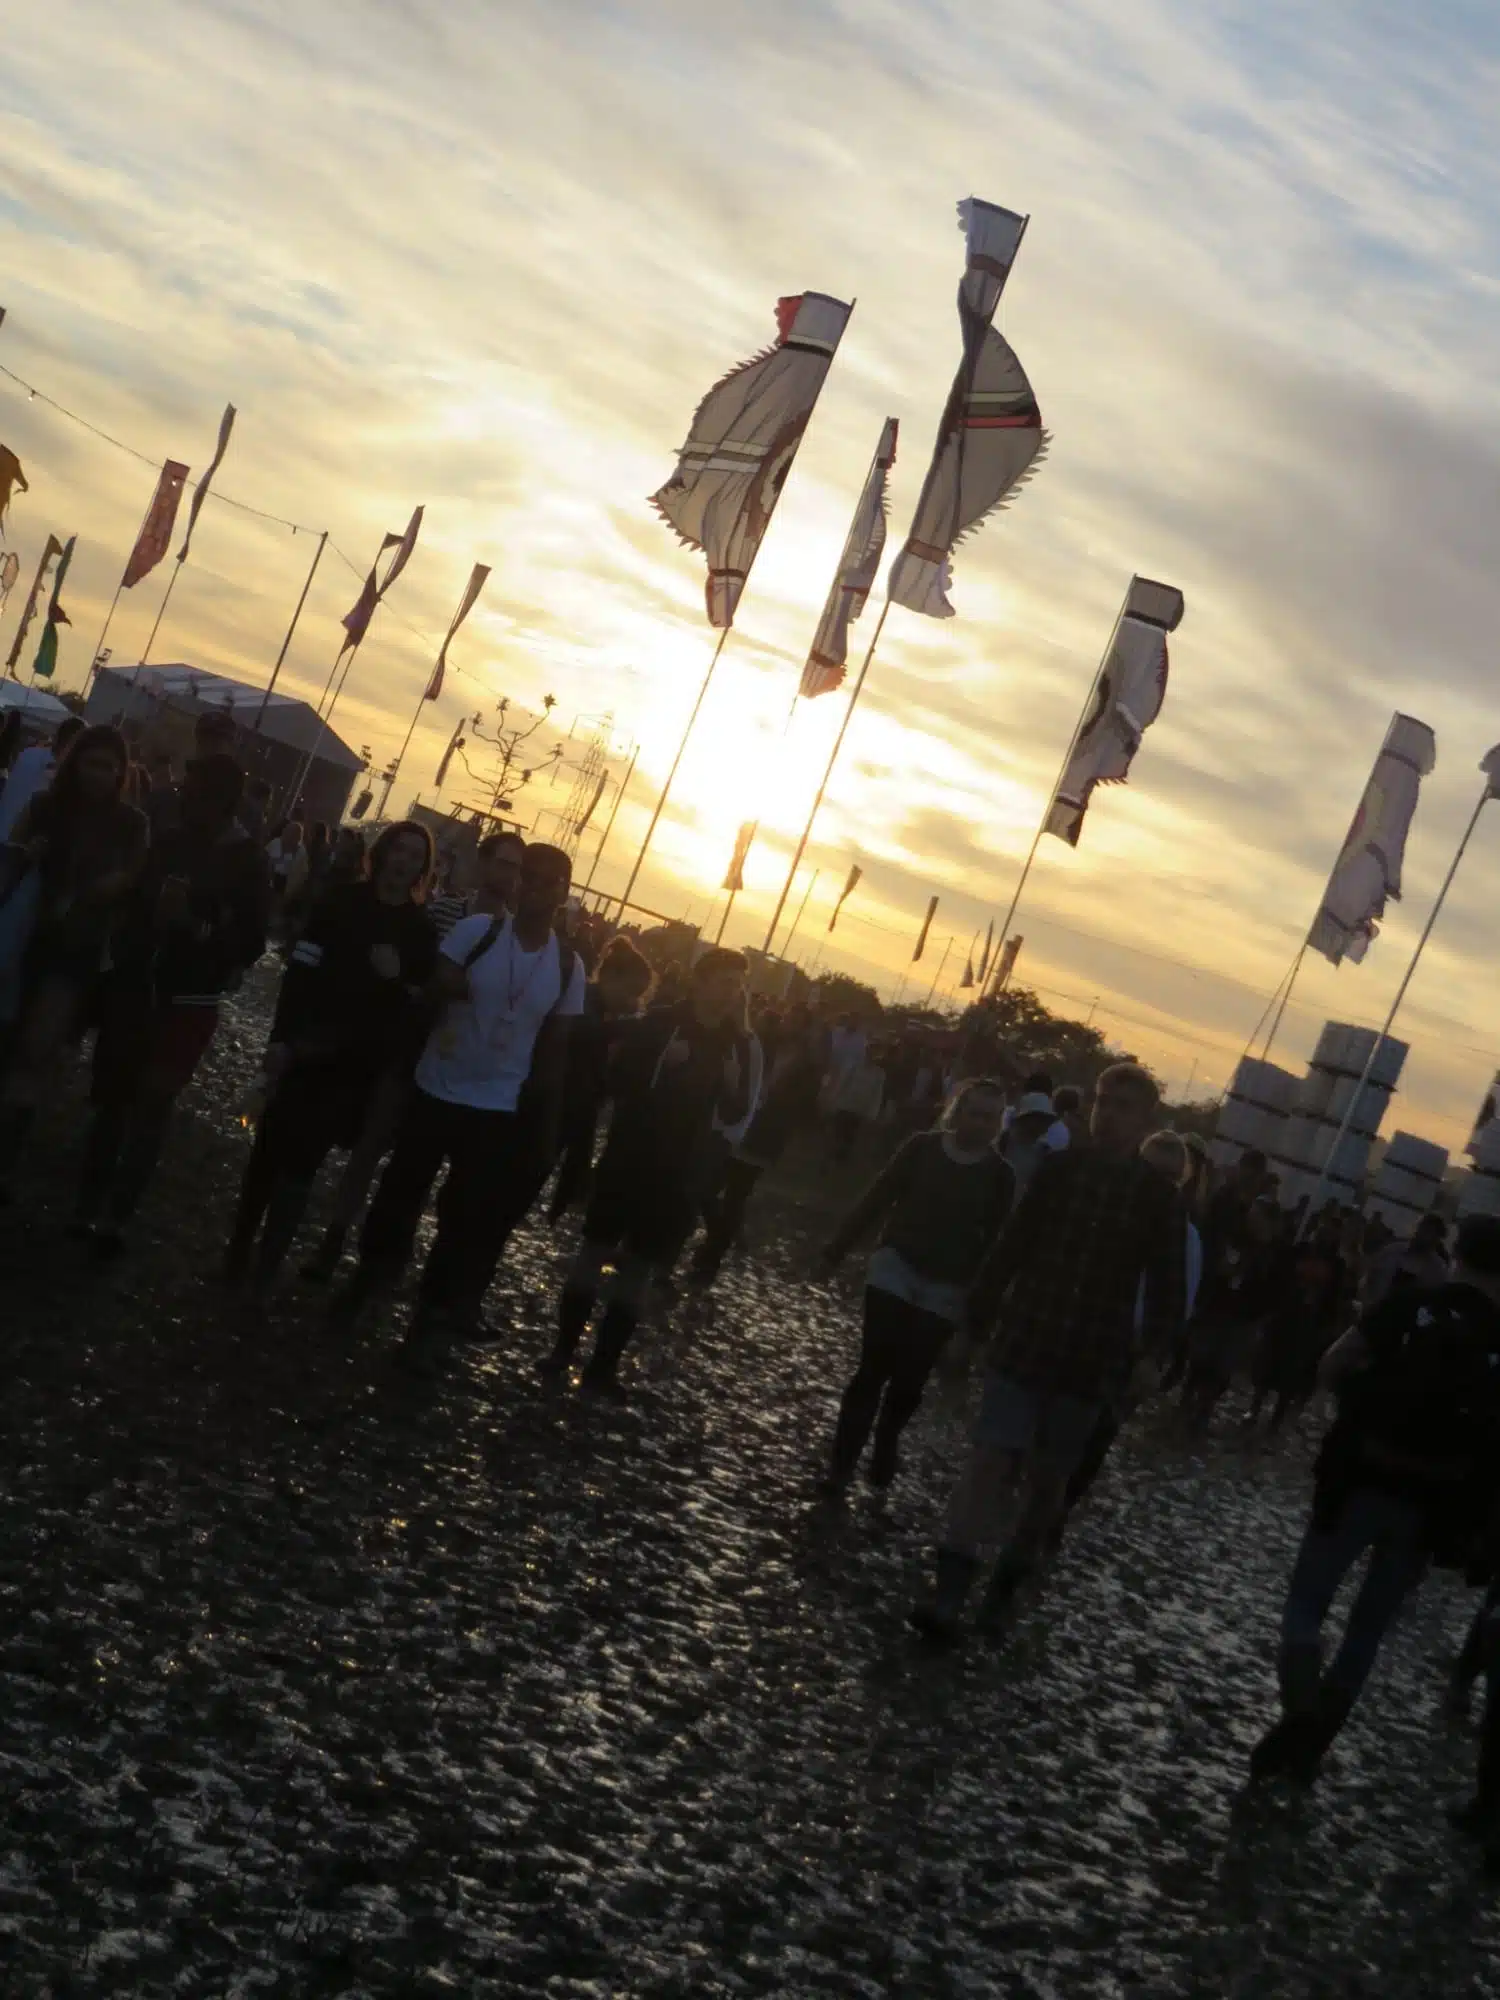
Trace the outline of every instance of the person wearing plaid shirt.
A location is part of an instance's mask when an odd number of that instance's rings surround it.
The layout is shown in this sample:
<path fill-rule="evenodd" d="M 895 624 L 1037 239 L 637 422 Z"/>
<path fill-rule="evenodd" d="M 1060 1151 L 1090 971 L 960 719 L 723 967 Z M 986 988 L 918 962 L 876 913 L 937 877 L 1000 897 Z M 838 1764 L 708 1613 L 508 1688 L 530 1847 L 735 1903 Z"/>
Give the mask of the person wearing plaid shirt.
<path fill-rule="evenodd" d="M 1144 1349 L 1165 1359 L 1181 1336 L 1186 1309 L 1186 1234 L 1180 1196 L 1168 1180 L 1138 1156 L 1159 1106 L 1155 1080 L 1136 1064 L 1119 1064 L 1104 1073 L 1097 1086 L 1089 1145 L 1071 1149 L 1042 1164 L 972 1288 L 969 1323 L 979 1329 L 999 1320 L 989 1348 L 985 1386 L 970 1459 L 956 1489 L 937 1563 L 937 1598 L 913 1611 L 912 1622 L 926 1637 L 945 1644 L 954 1638 L 1000 1498 L 1017 1493 L 1021 1507 L 1014 1537 L 1000 1558 L 981 1609 L 981 1624 L 997 1625 L 1053 1538 L 1064 1508 L 1067 1482 L 1106 1413 L 1124 1400 Z"/>

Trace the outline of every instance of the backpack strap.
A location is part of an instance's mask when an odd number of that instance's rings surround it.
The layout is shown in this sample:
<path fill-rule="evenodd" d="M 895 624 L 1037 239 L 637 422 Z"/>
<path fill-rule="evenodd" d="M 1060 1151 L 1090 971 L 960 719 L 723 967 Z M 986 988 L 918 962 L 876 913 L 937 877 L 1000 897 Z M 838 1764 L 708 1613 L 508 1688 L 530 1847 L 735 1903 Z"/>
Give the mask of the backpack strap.
<path fill-rule="evenodd" d="M 477 961 L 487 954 L 497 941 L 504 925 L 505 917 L 492 917 L 484 933 L 465 956 L 461 962 L 461 970 L 467 973 Z"/>

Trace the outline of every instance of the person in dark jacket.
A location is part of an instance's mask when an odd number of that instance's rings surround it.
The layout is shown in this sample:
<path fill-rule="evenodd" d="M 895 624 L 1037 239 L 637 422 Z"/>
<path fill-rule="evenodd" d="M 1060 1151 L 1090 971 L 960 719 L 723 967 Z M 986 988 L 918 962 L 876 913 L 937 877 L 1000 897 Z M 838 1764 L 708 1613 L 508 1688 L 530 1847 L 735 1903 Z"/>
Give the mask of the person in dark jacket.
<path fill-rule="evenodd" d="M 675 1256 L 695 1213 L 695 1167 L 717 1120 L 732 1126 L 748 1109 L 751 1068 L 750 1036 L 744 1025 L 745 958 L 738 952 L 714 947 L 693 967 L 688 998 L 670 1007 L 654 1009 L 622 1034 L 611 1065 L 608 1088 L 614 1106 L 609 1135 L 596 1175 L 579 1250 L 560 1297 L 558 1340 L 541 1366 L 543 1374 L 565 1373 L 590 1323 L 608 1265 L 614 1275 L 583 1383 L 591 1393 L 618 1394 L 617 1367 L 638 1325 L 653 1270 Z"/>
<path fill-rule="evenodd" d="M 1471 1215 L 1460 1225 L 1454 1278 L 1444 1286 L 1398 1290 L 1332 1346 L 1319 1365 L 1319 1380 L 1339 1394 L 1339 1411 L 1317 1457 L 1312 1515 L 1294 1565 L 1283 1612 L 1278 1666 L 1283 1714 L 1252 1752 L 1251 1776 L 1312 1781 L 1373 1668 L 1384 1633 L 1431 1563 L 1467 1570 L 1475 1548 L 1489 1539 L 1500 1481 L 1500 1219 Z M 1323 1666 L 1322 1627 L 1344 1578 L 1368 1555 L 1369 1563 L 1334 1658 Z"/>
<path fill-rule="evenodd" d="M 130 756 L 119 730 L 95 724 L 72 735 L 47 788 L 30 797 L 8 839 L 24 860 L 27 879 L 12 892 L 12 902 L 29 887 L 36 913 L 25 953 L 18 1020 L 0 1088 L 0 1200 L 39 1105 L 55 1085 L 62 1053 L 81 1033 L 114 937 L 124 921 L 145 864 L 148 838 L 146 817 L 125 798 Z"/>
<path fill-rule="evenodd" d="M 937 1560 L 936 1597 L 911 1613 L 914 1626 L 936 1644 L 952 1644 L 978 1570 L 980 1544 L 993 1538 L 999 1501 L 1010 1491 L 1020 1500 L 1018 1517 L 984 1594 L 979 1621 L 991 1629 L 1003 1623 L 1022 1584 L 1042 1567 L 1065 1509 L 1067 1486 L 1108 1411 L 1121 1406 L 1143 1356 L 1168 1357 L 1180 1336 L 1186 1309 L 1186 1228 L 1179 1194 L 1164 1176 L 1139 1156 L 1160 1100 L 1155 1080 L 1140 1066 L 1121 1062 L 1103 1073 L 1096 1088 L 1089 1146 L 1059 1153 L 1039 1168 L 974 1284 L 967 1317 L 976 1330 L 996 1324 L 971 1456 L 955 1490 Z"/>
<path fill-rule="evenodd" d="M 599 1127 L 607 1097 L 611 1057 L 621 1035 L 639 1015 L 655 980 L 651 965 L 628 940 L 619 936 L 606 945 L 585 993 L 584 1013 L 574 1025 L 569 1040 L 563 1093 L 556 1178 L 547 1216 L 554 1223 L 584 1198 L 591 1177 Z"/>
<path fill-rule="evenodd" d="M 267 1099 L 245 1176 L 225 1270 L 232 1282 L 253 1274 L 258 1288 L 273 1283 L 300 1225 L 317 1171 L 331 1149 L 356 1143 L 375 1095 L 392 1074 L 409 1075 L 429 1020 L 428 987 L 434 973 L 439 943 L 422 906 L 432 860 L 431 835 L 417 822 L 399 822 L 385 829 L 370 848 L 368 880 L 329 890 L 293 949 L 280 992 L 265 1063 Z"/>
<path fill-rule="evenodd" d="M 1004 1085 L 983 1078 L 961 1086 L 938 1130 L 909 1136 L 821 1253 L 821 1269 L 830 1274 L 859 1239 L 881 1224 L 880 1244 L 867 1269 L 861 1354 L 857 1370 L 844 1393 L 833 1443 L 827 1489 L 839 1493 L 852 1479 L 872 1429 L 876 1432 L 868 1479 L 878 1490 L 889 1486 L 897 1471 L 899 1436 L 919 1405 L 927 1380 L 964 1314 L 967 1293 L 1008 1218 L 1015 1195 L 1015 1172 L 997 1150 L 1005 1106 Z"/>
<path fill-rule="evenodd" d="M 116 1254 L 157 1164 L 174 1107 L 216 1034 L 222 997 L 265 950 L 270 906 L 269 872 L 262 853 L 237 821 L 244 774 L 232 756 L 214 753 L 189 762 L 173 817 L 163 820 L 147 854 L 144 871 L 111 948 L 112 964 L 102 983 L 92 1071 L 93 1112 L 77 1200 L 75 1231 L 92 1238 L 102 1254 Z"/>

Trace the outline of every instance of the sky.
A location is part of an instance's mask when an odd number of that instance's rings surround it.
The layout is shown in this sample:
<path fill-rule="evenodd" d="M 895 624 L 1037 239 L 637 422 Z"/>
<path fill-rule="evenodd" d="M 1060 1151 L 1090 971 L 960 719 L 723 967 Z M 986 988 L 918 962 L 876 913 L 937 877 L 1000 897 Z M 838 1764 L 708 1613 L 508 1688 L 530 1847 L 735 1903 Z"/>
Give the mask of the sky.
<path fill-rule="evenodd" d="M 145 456 L 206 464 L 225 400 L 241 414 L 219 481 L 226 495 L 329 537 L 283 681 L 316 700 L 374 545 L 424 503 L 423 539 L 362 649 L 334 725 L 381 764 L 398 749 L 473 561 L 494 566 L 440 701 L 421 715 L 396 802 L 425 787 L 460 716 L 554 696 L 572 762 L 595 727 L 639 763 L 595 884 L 620 889 L 710 658 L 701 565 L 650 512 L 701 393 L 771 337 L 777 296 L 816 288 L 858 303 L 763 548 L 639 885 L 647 905 L 716 925 L 736 825 L 761 823 L 725 941 L 759 945 L 841 714 L 838 697 L 790 711 L 795 684 L 883 417 L 901 419 L 891 538 L 904 534 L 957 356 L 958 200 L 974 193 L 1032 217 L 997 320 L 1029 371 L 1053 444 L 1032 482 L 957 555 L 950 622 L 892 611 L 790 906 L 816 876 L 796 954 L 912 997 L 952 990 L 974 935 L 1005 909 L 1132 571 L 1185 591 L 1166 704 L 1126 786 L 1096 795 L 1077 852 L 1045 839 L 1018 915 L 1024 981 L 1196 1094 L 1222 1087 L 1308 924 L 1393 709 L 1430 722 L 1440 745 L 1409 845 L 1404 898 L 1360 969 L 1308 962 L 1275 1053 L 1300 1067 L 1325 1019 L 1381 1020 L 1479 793 L 1478 759 L 1500 736 L 1500 382 L 1500 164 L 1489 136 L 1500 77 L 1500 23 L 1481 5 L 1201 0 L 719 0 L 319 0 L 144 0 L 132 10 L 57 0 L 8 41 L 0 81 L 0 362 L 42 397 L 0 375 L 0 432 L 32 480 L 6 525 L 28 576 L 47 531 L 78 535 L 60 684 L 80 682 L 153 482 L 153 468 L 48 407 L 47 396 Z M 1412 1047 L 1394 1124 L 1457 1147 L 1500 1059 L 1493 1005 L 1500 815 L 1484 817 L 1401 1017 Z M 314 537 L 210 501 L 153 654 L 264 681 L 308 569 Z M 125 595 L 108 639 L 116 664 L 140 658 L 166 571 Z M 567 801 L 568 776 L 520 795 L 544 838 Z M 827 912 L 852 861 L 866 876 L 830 938 Z M 925 960 L 908 963 L 931 894 L 942 898 Z"/>

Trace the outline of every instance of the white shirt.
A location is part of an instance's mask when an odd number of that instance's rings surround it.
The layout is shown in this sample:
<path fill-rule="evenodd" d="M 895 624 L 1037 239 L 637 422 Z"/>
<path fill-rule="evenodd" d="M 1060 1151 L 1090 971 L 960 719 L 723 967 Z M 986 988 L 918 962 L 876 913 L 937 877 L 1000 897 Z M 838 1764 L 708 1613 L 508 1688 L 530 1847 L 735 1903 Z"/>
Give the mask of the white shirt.
<path fill-rule="evenodd" d="M 868 1046 L 866 1034 L 857 1027 L 845 1028 L 836 1026 L 830 1033 L 829 1048 L 829 1072 L 837 1083 L 864 1063 Z"/>
<path fill-rule="evenodd" d="M 492 1111 L 513 1112 L 529 1072 L 538 1032 L 550 1015 L 577 1016 L 583 1012 L 585 981 L 582 960 L 575 954 L 568 990 L 563 994 L 561 951 L 554 934 L 537 951 L 526 951 L 515 940 L 512 920 L 506 917 L 493 945 L 467 968 L 467 998 L 449 1004 L 428 1041 L 414 1075 L 419 1088 L 438 1100 Z M 456 923 L 441 944 L 439 955 L 461 966 L 492 928 L 493 918 L 479 913 Z"/>
<path fill-rule="evenodd" d="M 49 786 L 56 767 L 50 744 L 37 744 L 23 750 L 14 758 L 0 798 L 0 840 L 9 840 L 22 813 L 31 799 Z"/>

